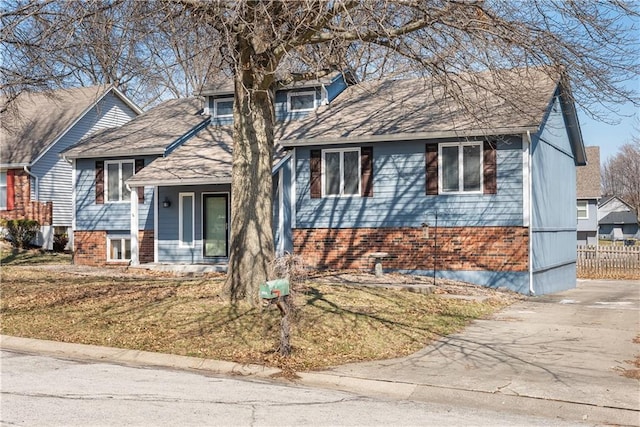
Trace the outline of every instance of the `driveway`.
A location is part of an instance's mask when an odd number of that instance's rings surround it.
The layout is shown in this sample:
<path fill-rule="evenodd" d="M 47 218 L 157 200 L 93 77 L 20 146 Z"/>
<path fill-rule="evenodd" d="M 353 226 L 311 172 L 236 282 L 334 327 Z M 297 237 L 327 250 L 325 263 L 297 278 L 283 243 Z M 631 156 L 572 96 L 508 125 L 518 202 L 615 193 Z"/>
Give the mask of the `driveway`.
<path fill-rule="evenodd" d="M 421 399 L 420 394 L 428 394 L 432 400 L 440 396 L 444 402 L 450 399 L 468 400 L 470 404 L 479 399 L 495 406 L 505 405 L 512 407 L 530 405 L 534 410 L 557 411 L 559 417 L 573 411 L 585 420 L 640 425 L 640 381 L 623 376 L 623 371 L 636 368 L 630 363 L 640 352 L 640 344 L 632 342 L 640 335 L 640 281 L 601 281 L 579 280 L 577 288 L 557 294 L 529 298 L 501 311 L 490 319 L 476 321 L 461 333 L 443 338 L 410 357 L 340 366 L 326 373 L 352 379 L 369 379 L 395 384 L 400 388 L 413 384 L 409 398 Z"/>

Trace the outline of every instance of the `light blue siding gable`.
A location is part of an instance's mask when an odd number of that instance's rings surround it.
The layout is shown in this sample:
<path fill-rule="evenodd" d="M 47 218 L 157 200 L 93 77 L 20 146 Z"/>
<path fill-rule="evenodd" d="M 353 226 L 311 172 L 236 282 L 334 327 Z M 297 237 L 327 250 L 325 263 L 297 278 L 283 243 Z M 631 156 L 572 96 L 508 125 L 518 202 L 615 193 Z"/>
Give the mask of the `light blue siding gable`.
<path fill-rule="evenodd" d="M 556 96 L 552 102 L 538 134 L 533 135 L 531 147 L 532 163 L 532 228 L 531 232 L 532 250 L 530 256 L 532 267 L 534 293 L 547 293 L 575 287 L 575 267 L 577 238 L 576 199 L 576 184 L 575 161 L 560 100 Z"/>
<path fill-rule="evenodd" d="M 117 96 L 110 91 L 91 109 L 84 114 L 53 146 L 36 160 L 31 168 L 31 172 L 38 177 L 38 187 L 32 186 L 32 198 L 36 199 L 43 202 L 48 201 L 53 202 L 53 226 L 71 226 L 73 213 L 72 202 L 73 193 L 72 184 L 73 169 L 71 164 L 59 156 L 60 152 L 75 144 L 83 138 L 105 128 L 119 126 L 134 118 L 138 114 Z"/>

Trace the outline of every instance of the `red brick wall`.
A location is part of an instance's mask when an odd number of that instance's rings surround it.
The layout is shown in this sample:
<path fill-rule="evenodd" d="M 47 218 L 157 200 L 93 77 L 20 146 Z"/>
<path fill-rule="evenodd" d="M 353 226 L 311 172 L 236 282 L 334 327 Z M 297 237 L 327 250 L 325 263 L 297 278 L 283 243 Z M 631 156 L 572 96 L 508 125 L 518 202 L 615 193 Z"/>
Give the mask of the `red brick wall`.
<path fill-rule="evenodd" d="M 82 265 L 103 265 L 107 264 L 107 231 L 74 231 L 74 263 Z M 140 263 L 146 263 L 153 262 L 154 258 L 154 235 L 153 230 L 144 230 L 139 232 L 139 259 Z M 118 262 L 109 262 L 109 264 L 115 264 Z"/>
<path fill-rule="evenodd" d="M 144 230 L 139 232 L 139 263 L 150 263 L 154 261 L 154 234 L 153 230 Z"/>
<path fill-rule="evenodd" d="M 424 238 L 422 227 L 412 228 L 397 228 L 325 229 L 293 229 L 294 245 L 294 253 L 301 255 L 310 266 L 318 268 L 349 269 L 372 269 L 375 261 L 367 255 L 373 252 L 386 252 L 391 256 L 383 261 L 384 268 L 410 270 L 432 270 L 434 266 L 435 238 L 437 232 L 437 270 L 469 270 L 512 271 L 523 272 L 527 271 L 528 237 L 528 229 L 521 227 L 443 227 L 436 229 L 430 226 L 428 238 Z"/>
<path fill-rule="evenodd" d="M 12 171 L 14 176 L 13 181 L 14 183 L 13 188 L 14 200 L 13 209 L 0 211 L 0 219 L 10 220 L 15 219 L 29 219 L 36 220 L 42 226 L 52 224 L 52 202 L 46 202 L 31 201 L 30 196 L 31 189 L 29 176 L 23 169 L 17 169 Z M 7 189 L 8 196 L 11 192 L 9 189 Z"/>
<path fill-rule="evenodd" d="M 88 265 L 104 265 L 107 259 L 106 252 L 106 239 L 107 233 L 104 231 L 74 231 L 74 254 L 73 258 L 75 264 Z"/>

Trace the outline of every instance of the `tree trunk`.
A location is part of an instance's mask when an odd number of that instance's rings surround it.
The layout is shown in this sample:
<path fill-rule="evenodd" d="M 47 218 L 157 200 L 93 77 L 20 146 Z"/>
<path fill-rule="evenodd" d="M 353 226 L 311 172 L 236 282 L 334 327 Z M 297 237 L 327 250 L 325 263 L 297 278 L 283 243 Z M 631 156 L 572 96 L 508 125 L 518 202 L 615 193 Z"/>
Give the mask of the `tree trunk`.
<path fill-rule="evenodd" d="M 241 62 L 234 79 L 235 84 L 233 154 L 231 194 L 231 235 L 228 273 L 225 288 L 225 293 L 232 303 L 244 300 L 255 306 L 259 301 L 259 285 L 268 279 L 270 266 L 274 256 L 274 249 L 272 195 L 272 164 L 274 140 L 274 130 L 273 92 L 265 78 L 265 73 L 255 66 L 243 67 L 244 62 L 249 63 L 256 61 L 250 49 L 244 49 L 245 55 L 241 55 Z"/>

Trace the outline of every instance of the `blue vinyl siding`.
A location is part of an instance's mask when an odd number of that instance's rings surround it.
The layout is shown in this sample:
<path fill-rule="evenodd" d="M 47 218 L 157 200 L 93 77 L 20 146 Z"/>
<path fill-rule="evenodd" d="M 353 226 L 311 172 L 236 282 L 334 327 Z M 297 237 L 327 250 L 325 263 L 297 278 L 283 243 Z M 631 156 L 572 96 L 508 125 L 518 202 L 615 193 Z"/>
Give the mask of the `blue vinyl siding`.
<path fill-rule="evenodd" d="M 207 263 L 220 261 L 225 259 L 211 258 L 204 258 L 203 253 L 203 206 L 203 194 L 230 194 L 230 185 L 209 185 L 207 186 L 188 186 L 160 187 L 158 191 L 158 199 L 161 201 L 167 198 L 171 201 L 171 207 L 164 209 L 160 203 L 158 218 L 158 229 L 156 239 L 158 239 L 158 261 L 162 263 Z M 179 246 L 179 195 L 181 193 L 194 193 L 195 201 L 195 243 L 192 248 Z"/>
<path fill-rule="evenodd" d="M 584 219 L 577 219 L 577 245 L 597 245 L 598 228 L 597 207 L 597 199 L 583 199 L 580 201 L 587 202 L 587 214 L 588 218 Z"/>
<path fill-rule="evenodd" d="M 277 91 L 275 99 L 275 113 L 277 121 L 286 121 L 300 119 L 306 117 L 311 111 L 289 112 L 288 109 L 288 92 L 315 92 L 315 103 L 316 107 L 320 105 L 321 99 L 321 92 L 320 88 L 302 88 L 300 89 L 285 91 Z"/>
<path fill-rule="evenodd" d="M 76 230 L 80 231 L 93 230 L 109 230 L 129 233 L 130 227 L 131 209 L 130 202 L 96 204 L 95 181 L 95 159 L 77 159 L 76 164 Z M 139 230 L 153 230 L 153 187 L 145 187 L 144 204 L 139 204 Z M 151 162 L 152 157 L 145 157 L 145 165 Z M 119 159 L 103 159 L 107 160 L 121 160 Z"/>
<path fill-rule="evenodd" d="M 58 155 L 61 151 L 77 143 L 83 138 L 95 132 L 103 129 L 122 125 L 135 117 L 136 113 L 118 97 L 109 92 L 93 109 L 87 112 L 52 148 L 39 158 L 30 171 L 39 178 L 38 195 L 38 201 L 53 201 L 53 225 L 70 227 L 72 223 L 72 166 Z M 32 196 L 35 200 L 35 189 L 32 185 Z"/>
<path fill-rule="evenodd" d="M 597 199 L 580 199 L 584 202 L 587 202 L 587 214 L 588 218 L 584 219 L 577 219 L 577 231 L 596 231 L 598 227 L 597 208 Z"/>
<path fill-rule="evenodd" d="M 577 235 L 576 202 L 576 182 L 575 163 L 559 100 L 555 99 L 549 110 L 548 115 L 540 132 L 532 138 L 532 249 L 533 287 L 536 294 L 554 292 L 575 287 L 575 270 Z"/>
<path fill-rule="evenodd" d="M 326 86 L 328 100 L 330 103 L 334 99 L 343 91 L 347 88 L 347 84 L 344 79 L 344 76 L 341 75 L 333 81 L 330 85 Z"/>
<path fill-rule="evenodd" d="M 322 100 L 322 88 L 319 84 L 317 87 L 303 87 L 291 89 L 280 90 L 276 92 L 274 106 L 276 121 L 282 122 L 292 120 L 300 119 L 309 115 L 310 111 L 288 112 L 288 93 L 293 92 L 315 92 L 316 107 L 320 107 Z M 338 75 L 331 83 L 325 86 L 328 101 L 330 102 L 338 96 L 343 91 L 347 88 L 347 84 L 344 79 L 344 75 Z M 212 116 L 211 121 L 212 125 L 228 125 L 233 123 L 233 118 L 229 117 L 218 118 L 213 117 L 214 107 L 214 99 L 227 98 L 234 96 L 230 94 L 214 96 L 208 97 L 208 105 L 209 111 Z"/>
<path fill-rule="evenodd" d="M 309 185 L 310 163 L 310 148 L 296 148 L 296 227 L 301 228 L 344 228 L 420 226 L 424 221 L 432 221 L 437 210 L 439 226 L 521 226 L 523 217 L 522 206 L 522 152 L 520 138 L 498 142 L 497 159 L 497 172 L 498 193 L 493 195 L 476 194 L 425 196 L 425 141 L 377 143 L 373 145 L 374 197 L 311 198 Z"/>

